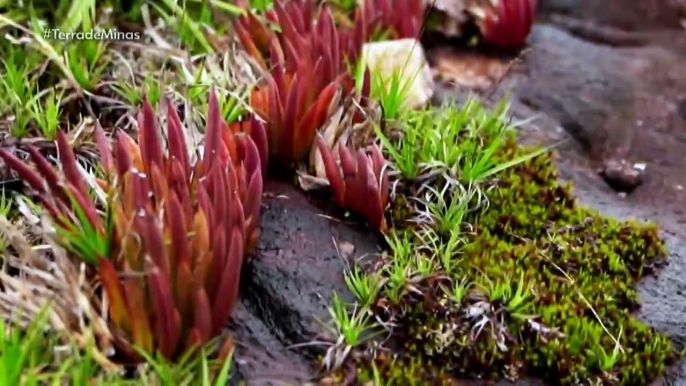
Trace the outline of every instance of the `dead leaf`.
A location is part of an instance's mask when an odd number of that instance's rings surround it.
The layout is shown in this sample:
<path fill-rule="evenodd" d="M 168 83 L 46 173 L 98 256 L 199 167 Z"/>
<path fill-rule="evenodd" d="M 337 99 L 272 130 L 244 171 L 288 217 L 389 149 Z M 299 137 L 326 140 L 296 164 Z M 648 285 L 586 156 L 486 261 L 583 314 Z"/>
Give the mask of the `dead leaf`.
<path fill-rule="evenodd" d="M 459 53 L 446 49 L 435 52 L 432 57 L 437 75 L 440 79 L 451 84 L 477 91 L 484 91 L 490 88 L 501 79 L 507 73 L 510 63 L 504 60 L 473 53 Z"/>

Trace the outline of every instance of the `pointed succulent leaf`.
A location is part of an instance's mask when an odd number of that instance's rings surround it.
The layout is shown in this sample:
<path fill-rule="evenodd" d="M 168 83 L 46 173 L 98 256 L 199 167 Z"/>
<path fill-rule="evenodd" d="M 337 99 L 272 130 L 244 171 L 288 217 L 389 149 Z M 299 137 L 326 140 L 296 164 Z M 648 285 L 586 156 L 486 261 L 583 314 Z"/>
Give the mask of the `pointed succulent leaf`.
<path fill-rule="evenodd" d="M 269 149 L 268 146 L 268 141 L 266 129 L 264 123 L 260 120 L 254 115 L 251 116 L 250 127 L 251 129 L 250 136 L 259 153 L 260 160 L 261 174 L 263 178 L 266 177 L 267 170 Z"/>
<path fill-rule="evenodd" d="M 381 197 L 379 193 L 379 187 L 370 169 L 368 169 L 366 173 L 368 175 L 367 182 L 367 187 L 366 189 L 368 193 L 367 210 L 366 216 L 369 222 L 371 228 L 384 232 L 386 227 Z"/>
<path fill-rule="evenodd" d="M 212 313 L 208 297 L 204 289 L 199 287 L 194 293 L 193 301 L 194 303 L 194 318 L 193 327 L 197 329 L 201 345 L 209 340 L 212 333 Z"/>
<path fill-rule="evenodd" d="M 243 259 L 243 238 L 238 228 L 234 228 L 231 237 L 231 247 L 228 253 L 227 262 L 221 275 L 220 285 L 217 290 L 217 295 L 221 294 L 221 296 L 215 296 L 212 308 L 212 321 L 213 335 L 220 333 L 230 314 L 233 309 L 238 296 L 240 272 Z"/>
<path fill-rule="evenodd" d="M 335 162 L 330 150 L 326 144 L 322 136 L 318 133 L 317 138 L 317 145 L 323 161 L 327 178 L 334 194 L 335 202 L 339 207 L 345 207 L 346 187 L 339 169 Z"/>
<path fill-rule="evenodd" d="M 72 149 L 64 132 L 60 130 L 57 133 L 57 141 L 61 164 L 67 181 L 69 181 L 81 193 L 85 195 L 89 191 L 77 164 L 76 158 Z"/>
<path fill-rule="evenodd" d="M 16 171 L 23 180 L 33 189 L 40 193 L 45 191 L 45 184 L 39 173 L 17 157 L 0 147 L 0 156 L 10 168 Z"/>
<path fill-rule="evenodd" d="M 168 119 L 167 117 L 168 130 L 169 154 L 171 159 L 177 159 L 181 166 L 185 176 L 188 176 L 190 170 L 188 156 L 188 152 L 185 135 L 183 131 L 183 126 L 176 110 L 171 101 L 167 101 L 168 109 Z"/>
<path fill-rule="evenodd" d="M 32 145 L 28 145 L 26 149 L 33 161 L 40 174 L 47 184 L 50 189 L 51 193 L 61 200 L 69 209 L 70 207 L 69 200 L 66 195 L 63 188 L 60 185 L 60 178 L 55 170 L 48 160 Z"/>
<path fill-rule="evenodd" d="M 359 149 L 356 153 L 357 172 L 356 185 L 356 192 L 358 195 L 356 199 L 358 204 L 357 209 L 361 215 L 366 216 L 369 214 L 369 208 L 370 202 L 368 201 L 368 197 L 377 191 L 368 191 L 369 168 L 368 163 L 368 159 L 363 149 Z M 374 179 L 372 174 L 372 180 Z"/>
<path fill-rule="evenodd" d="M 152 165 L 163 166 L 163 152 L 161 143 L 160 132 L 157 124 L 157 120 L 151 104 L 146 96 L 143 103 L 143 108 L 140 114 L 141 119 L 140 120 L 141 126 L 139 126 L 139 140 L 146 172 L 151 170 Z"/>
<path fill-rule="evenodd" d="M 114 265 L 109 261 L 99 256 L 98 261 L 99 266 L 98 268 L 100 279 L 108 299 L 109 309 L 112 320 L 119 327 L 127 325 L 130 314 L 130 310 L 124 289 L 120 281 Z"/>
<path fill-rule="evenodd" d="M 113 172 L 114 164 L 113 156 L 110 147 L 109 142 L 106 136 L 103 128 L 98 120 L 96 120 L 95 125 L 95 132 L 94 132 L 96 143 L 97 148 L 100 155 L 102 166 L 104 170 L 108 175 Z"/>
<path fill-rule="evenodd" d="M 148 314 L 144 312 L 130 312 L 130 328 L 133 341 L 132 343 L 147 352 L 152 352 L 154 349 L 154 338 Z M 122 285 L 125 290 L 131 311 L 147 309 L 147 296 L 144 290 L 143 280 L 137 278 L 123 281 Z"/>
<path fill-rule="evenodd" d="M 155 330 L 157 341 L 157 347 L 161 354 L 168 359 L 172 359 L 176 350 L 176 343 L 174 339 L 177 334 L 175 330 L 173 298 L 171 288 L 168 277 L 156 266 L 151 266 L 149 276 L 150 296 L 152 305 L 152 309 L 155 314 Z"/>
<path fill-rule="evenodd" d="M 140 235 L 146 252 L 150 257 L 156 268 L 160 270 L 163 274 L 168 276 L 170 272 L 169 262 L 161 227 L 157 218 L 148 209 L 144 209 L 135 217 L 136 230 Z"/>
<path fill-rule="evenodd" d="M 268 67 L 262 54 L 256 42 L 251 35 L 250 31 L 246 27 L 247 23 L 239 18 L 239 20 L 234 24 L 234 28 L 241 43 L 243 47 L 250 56 L 257 61 L 261 68 L 267 69 Z"/>
<path fill-rule="evenodd" d="M 216 94 L 214 88 L 211 89 L 209 100 L 207 118 L 207 127 L 205 143 L 204 155 L 203 155 L 205 171 L 210 172 L 214 158 L 217 153 L 218 147 L 221 137 L 221 115 Z"/>

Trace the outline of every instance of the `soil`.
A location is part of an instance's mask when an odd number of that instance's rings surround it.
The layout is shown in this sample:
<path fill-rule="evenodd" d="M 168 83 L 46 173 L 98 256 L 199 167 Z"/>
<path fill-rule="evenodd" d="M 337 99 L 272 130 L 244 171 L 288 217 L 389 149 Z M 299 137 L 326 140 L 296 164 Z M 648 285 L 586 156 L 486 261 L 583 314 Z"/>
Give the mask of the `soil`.
<path fill-rule="evenodd" d="M 529 48 L 518 62 L 447 47 L 430 49 L 429 56 L 441 79 L 453 82 L 436 90 L 436 102 L 463 98 L 475 91 L 492 104 L 509 91 L 513 98 L 511 111 L 515 120 L 529 120 L 520 125 L 520 139 L 528 143 L 558 144 L 558 164 L 563 179 L 574 181 L 579 201 L 613 217 L 657 221 L 670 251 L 669 266 L 639 284 L 642 301 L 639 317 L 672 338 L 678 349 L 686 348 L 686 173 L 686 48 L 686 35 L 680 21 L 685 2 L 674 0 L 565 0 L 542 0 L 538 22 L 529 38 Z M 302 384 L 316 374 L 317 357 L 327 349 L 323 345 L 288 347 L 316 340 L 323 329 L 317 318 L 328 322 L 327 309 L 333 289 L 345 298 L 350 296 L 342 280 L 342 269 L 347 259 L 378 251 L 379 238 L 357 226 L 327 217 L 303 193 L 289 184 L 271 181 L 265 186 L 260 249 L 251 257 L 242 275 L 241 300 L 231 328 L 238 338 L 237 367 L 240 377 L 255 385 Z M 682 362 L 653 384 L 658 385 L 686 385 L 686 362 Z M 520 384 L 538 384 L 529 379 Z"/>

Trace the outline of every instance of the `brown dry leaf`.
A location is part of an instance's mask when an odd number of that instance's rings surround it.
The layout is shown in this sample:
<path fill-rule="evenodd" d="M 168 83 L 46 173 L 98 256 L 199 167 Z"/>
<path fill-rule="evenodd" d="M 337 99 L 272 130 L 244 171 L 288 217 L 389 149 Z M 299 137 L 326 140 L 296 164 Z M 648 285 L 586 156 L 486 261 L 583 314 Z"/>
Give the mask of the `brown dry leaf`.
<path fill-rule="evenodd" d="M 477 91 L 484 91 L 490 88 L 506 75 L 510 64 L 508 61 L 479 54 L 469 53 L 459 53 L 446 49 L 435 52 L 433 56 L 434 67 L 438 77 L 447 83 Z"/>

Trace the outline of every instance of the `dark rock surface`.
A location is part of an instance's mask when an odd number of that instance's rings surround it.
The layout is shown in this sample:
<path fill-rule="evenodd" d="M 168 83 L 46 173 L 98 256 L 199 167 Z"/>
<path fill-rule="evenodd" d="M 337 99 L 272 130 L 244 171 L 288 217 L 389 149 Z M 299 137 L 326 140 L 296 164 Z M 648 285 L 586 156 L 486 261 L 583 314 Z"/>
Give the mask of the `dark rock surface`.
<path fill-rule="evenodd" d="M 261 241 L 255 257 L 249 261 L 243 272 L 242 297 L 247 308 L 262 320 L 281 342 L 287 345 L 296 345 L 315 340 L 323 330 L 321 322 L 330 322 L 328 308 L 331 304 L 332 291 L 336 291 L 345 302 L 354 300 L 344 281 L 343 272 L 346 256 L 339 252 L 341 244 L 355 246 L 357 256 L 378 252 L 376 245 L 378 238 L 372 233 L 364 233 L 342 222 L 322 217 L 323 211 L 310 203 L 304 195 L 291 185 L 271 182 L 265 186 L 265 191 L 275 196 L 264 201 L 262 214 Z M 311 359 L 322 353 L 321 346 L 305 346 L 297 351 Z"/>
<path fill-rule="evenodd" d="M 352 296 L 344 282 L 343 271 L 350 258 L 378 252 L 378 237 L 372 233 L 362 231 L 358 226 L 345 223 L 327 216 L 296 187 L 282 182 L 269 181 L 265 186 L 265 197 L 263 201 L 260 243 L 254 256 L 249 257 L 242 273 L 241 290 L 241 306 L 237 308 L 231 328 L 238 338 L 237 367 L 240 374 L 251 385 L 302 384 L 317 375 L 318 356 L 325 353 L 327 346 L 306 344 L 326 338 L 323 324 L 332 321 L 327 309 L 331 304 L 332 291 L 336 291 L 344 301 L 353 301 Z"/>
<path fill-rule="evenodd" d="M 666 28 L 683 30 L 682 21 L 686 16 L 686 1 L 679 0 L 549 0 L 540 0 L 539 13 L 544 15 L 553 14 L 561 14 L 571 16 L 580 19 L 589 20 L 631 31 L 664 29 Z"/>
<path fill-rule="evenodd" d="M 555 120 L 582 145 L 596 168 L 602 167 L 610 161 L 626 159 L 630 163 L 646 163 L 646 170 L 643 189 L 637 189 L 632 195 L 639 202 L 657 199 L 656 191 L 660 191 L 659 206 L 665 200 L 679 203 L 679 197 L 683 198 L 683 188 L 686 184 L 682 171 L 686 166 L 686 157 L 678 157 L 686 148 L 686 121 L 679 115 L 678 106 L 686 94 L 686 59 L 662 47 L 652 46 L 618 49 L 585 42 L 551 26 L 535 27 L 530 41 L 534 49 L 525 57 L 521 67 L 506 83 L 513 85 L 520 100 L 534 109 L 545 113 Z"/>
<path fill-rule="evenodd" d="M 252 385 L 303 384 L 312 376 L 313 372 L 308 363 L 298 354 L 288 350 L 284 346 L 272 333 L 261 320 L 252 314 L 240 303 L 233 313 L 229 328 L 236 336 L 236 353 L 235 368 L 240 378 L 247 381 Z"/>

